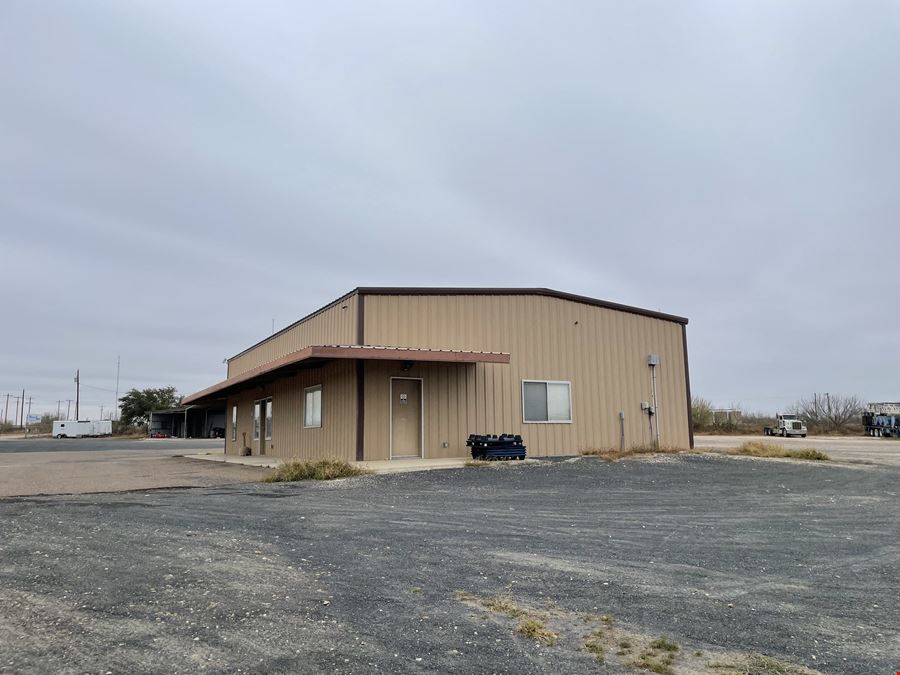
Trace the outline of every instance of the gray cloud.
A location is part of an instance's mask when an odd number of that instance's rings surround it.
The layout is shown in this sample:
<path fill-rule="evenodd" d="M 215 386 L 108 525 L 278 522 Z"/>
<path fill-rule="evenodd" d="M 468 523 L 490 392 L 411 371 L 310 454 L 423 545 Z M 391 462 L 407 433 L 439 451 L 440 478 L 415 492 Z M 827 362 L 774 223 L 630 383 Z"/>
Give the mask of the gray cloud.
<path fill-rule="evenodd" d="M 72 373 L 81 367 L 89 405 L 111 405 L 116 354 L 123 355 L 122 387 L 174 384 L 187 393 L 223 377 L 221 360 L 268 334 L 273 316 L 281 327 L 356 285 L 541 285 L 689 316 L 693 389 L 719 403 L 771 410 L 811 391 L 850 391 L 871 399 L 898 398 L 900 321 L 894 309 L 900 185 L 900 11 L 896 3 L 772 2 L 749 3 L 264 3 L 80 3 L 63 7 L 13 1 L 0 7 L 0 222 L 2 226 L 0 393 L 28 389 L 43 410 L 70 396 Z"/>

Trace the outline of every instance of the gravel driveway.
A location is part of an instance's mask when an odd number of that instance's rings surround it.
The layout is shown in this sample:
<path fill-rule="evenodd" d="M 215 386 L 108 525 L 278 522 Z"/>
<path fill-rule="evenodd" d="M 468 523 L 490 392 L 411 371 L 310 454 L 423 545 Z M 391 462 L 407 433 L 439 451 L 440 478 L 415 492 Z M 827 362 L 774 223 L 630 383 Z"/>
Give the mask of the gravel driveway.
<path fill-rule="evenodd" d="M 895 468 L 687 455 L 606 463 L 592 459 L 368 477 L 332 482 L 0 500 L 0 671 L 5 672 L 483 672 L 518 673 L 635 672 L 625 664 L 633 657 L 608 654 L 603 664 L 582 649 L 585 632 L 612 626 L 637 640 L 664 634 L 679 645 L 679 658 L 718 659 L 730 650 L 768 654 L 829 673 L 893 673 L 900 665 L 900 637 L 897 619 L 900 503 Z M 554 646 L 518 634 L 516 618 L 484 608 L 480 600 L 499 594 L 544 621 L 560 638 Z"/>

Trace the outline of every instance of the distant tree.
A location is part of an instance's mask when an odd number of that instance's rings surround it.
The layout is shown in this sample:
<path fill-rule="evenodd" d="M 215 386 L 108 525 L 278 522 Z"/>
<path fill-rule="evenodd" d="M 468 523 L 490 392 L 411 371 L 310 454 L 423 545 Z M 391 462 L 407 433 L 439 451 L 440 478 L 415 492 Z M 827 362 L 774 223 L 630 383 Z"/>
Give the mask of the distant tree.
<path fill-rule="evenodd" d="M 150 411 L 173 408 L 180 405 L 182 399 L 173 385 L 161 388 L 132 389 L 119 399 L 121 405 L 120 410 L 120 417 L 122 424 L 130 426 L 148 424 Z"/>
<path fill-rule="evenodd" d="M 693 396 L 691 400 L 691 407 L 692 419 L 694 430 L 702 430 L 710 427 L 713 423 L 713 411 L 712 404 L 707 400 L 698 396 Z"/>
<path fill-rule="evenodd" d="M 864 402 L 860 397 L 853 395 L 829 394 L 810 398 L 802 398 L 794 406 L 797 413 L 806 421 L 809 426 L 821 431 L 834 432 L 844 431 L 853 422 L 858 420 L 864 409 Z"/>
<path fill-rule="evenodd" d="M 53 422 L 59 419 L 57 415 L 53 414 L 43 414 L 40 423 L 32 426 L 32 431 L 40 433 L 50 433 L 52 430 Z"/>

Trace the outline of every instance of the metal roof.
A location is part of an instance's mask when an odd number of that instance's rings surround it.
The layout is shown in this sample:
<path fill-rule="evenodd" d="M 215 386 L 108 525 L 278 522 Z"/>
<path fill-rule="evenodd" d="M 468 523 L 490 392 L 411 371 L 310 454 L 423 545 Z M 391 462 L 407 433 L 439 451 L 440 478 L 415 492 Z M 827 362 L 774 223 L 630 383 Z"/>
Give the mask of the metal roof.
<path fill-rule="evenodd" d="M 578 295 L 546 288 L 501 287 L 358 287 L 333 301 L 319 308 L 291 324 L 268 336 L 226 360 L 230 361 L 242 355 L 305 322 L 323 312 L 355 295 L 361 296 L 372 295 L 482 295 L 535 295 L 561 299 L 588 305 L 630 313 L 687 325 L 688 319 L 680 316 L 641 308 L 590 297 Z"/>
<path fill-rule="evenodd" d="M 218 383 L 184 398 L 183 404 L 195 403 L 214 396 L 221 397 L 238 389 L 283 373 L 294 366 L 308 366 L 336 359 L 389 360 L 421 362 L 458 363 L 495 363 L 506 364 L 510 363 L 510 354 L 503 352 L 474 351 L 374 345 L 318 345 L 301 349 Z"/>

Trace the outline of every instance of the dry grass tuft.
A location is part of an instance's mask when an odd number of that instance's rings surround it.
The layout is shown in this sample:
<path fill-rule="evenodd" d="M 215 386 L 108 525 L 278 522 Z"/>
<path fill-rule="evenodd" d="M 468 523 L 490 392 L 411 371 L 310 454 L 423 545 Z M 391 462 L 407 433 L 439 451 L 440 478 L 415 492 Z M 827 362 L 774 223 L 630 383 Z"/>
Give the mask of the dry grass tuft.
<path fill-rule="evenodd" d="M 282 464 L 270 475 L 264 478 L 264 482 L 290 482 L 306 480 L 331 480 L 340 478 L 353 477 L 371 473 L 371 471 L 353 465 L 343 460 L 334 460 L 325 459 L 316 461 L 292 461 Z"/>
<path fill-rule="evenodd" d="M 674 675 L 675 671 L 672 667 L 674 660 L 674 652 L 668 652 L 662 656 L 653 651 L 645 651 L 633 665 L 641 669 L 662 675 Z"/>
<path fill-rule="evenodd" d="M 784 446 L 776 444 L 759 441 L 750 441 L 744 443 L 734 450 L 734 454 L 757 457 L 770 458 L 786 458 L 817 461 L 827 461 L 831 458 L 826 454 L 812 448 L 797 450 L 787 450 Z"/>
<path fill-rule="evenodd" d="M 724 675 L 811 675 L 818 672 L 803 667 L 790 664 L 774 658 L 758 654 L 750 654 L 745 659 L 741 659 L 737 662 L 713 662 L 706 664 L 709 668 L 719 671 Z"/>
<path fill-rule="evenodd" d="M 490 466 L 491 462 L 484 460 L 469 460 L 464 463 L 464 467 L 483 467 Z"/>
<path fill-rule="evenodd" d="M 524 616 L 527 613 L 517 605 L 510 596 L 505 595 L 497 595 L 481 602 L 482 606 L 493 612 L 503 614 L 513 618 Z"/>
<path fill-rule="evenodd" d="M 466 591 L 459 590 L 455 592 L 454 597 L 458 600 L 464 602 L 478 602 L 479 598 L 475 595 Z"/>
<path fill-rule="evenodd" d="M 688 451 L 681 448 L 666 446 L 661 446 L 659 449 L 652 445 L 643 445 L 641 446 L 636 446 L 623 450 L 607 448 L 590 448 L 581 450 L 580 454 L 586 456 L 596 457 L 605 461 L 615 461 L 626 458 L 644 455 L 663 454 L 677 454 Z"/>
<path fill-rule="evenodd" d="M 533 618 L 527 618 L 520 622 L 517 628 L 517 632 L 535 641 L 548 646 L 552 646 L 557 643 L 559 636 L 557 633 L 547 630 L 543 622 Z"/>
<path fill-rule="evenodd" d="M 664 637 L 660 637 L 651 642 L 649 646 L 652 649 L 656 649 L 671 652 L 676 652 L 680 650 L 679 645 L 672 640 Z"/>
<path fill-rule="evenodd" d="M 604 661 L 605 649 L 600 639 L 592 637 L 586 640 L 583 647 L 583 650 L 593 655 L 599 663 Z"/>

